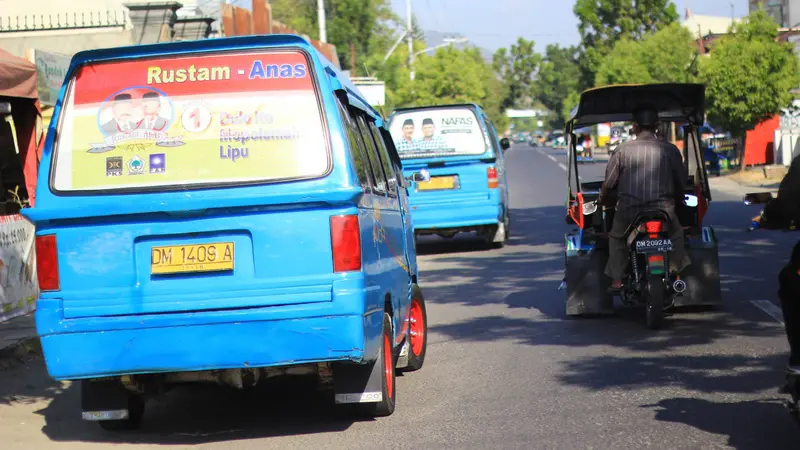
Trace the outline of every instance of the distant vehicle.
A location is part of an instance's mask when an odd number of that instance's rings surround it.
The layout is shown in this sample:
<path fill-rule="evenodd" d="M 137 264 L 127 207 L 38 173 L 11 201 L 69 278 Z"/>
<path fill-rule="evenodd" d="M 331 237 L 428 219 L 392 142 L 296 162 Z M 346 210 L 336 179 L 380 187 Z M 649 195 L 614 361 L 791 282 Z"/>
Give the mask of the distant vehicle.
<path fill-rule="evenodd" d="M 537 132 L 532 134 L 528 141 L 529 145 L 534 147 L 538 147 L 542 145 L 543 145 L 544 137 L 542 133 L 543 132 Z"/>
<path fill-rule="evenodd" d="M 492 247 L 502 247 L 508 241 L 510 222 L 504 151 L 510 147 L 507 139 L 499 139 L 494 126 L 482 108 L 475 104 L 398 108 L 390 118 L 390 130 L 395 140 L 406 177 L 425 169 L 430 171 L 430 181 L 418 183 L 409 195 L 416 235 L 438 235 L 445 238 L 450 238 L 461 232 L 475 232 Z M 418 124 L 424 124 L 421 133 L 415 128 Z M 410 134 L 404 135 L 404 128 Z"/>
<path fill-rule="evenodd" d="M 299 35 L 266 35 L 179 42 L 86 51 L 73 56 L 44 147 L 36 206 L 24 212 L 36 226 L 36 255 L 41 293 L 35 316 L 49 375 L 58 380 L 80 380 L 82 417 L 109 429 L 135 428 L 141 423 L 147 399 L 181 383 L 208 382 L 244 389 L 274 376 L 311 375 L 336 403 L 350 404 L 359 415 L 384 416 L 394 413 L 396 398 L 395 370 L 412 371 L 422 367 L 426 352 L 427 320 L 417 269 L 407 185 L 430 179 L 424 170 L 409 172 L 409 182 L 402 176 L 400 160 L 384 122 L 345 75 Z"/>
<path fill-rule="evenodd" d="M 686 239 L 682 241 L 693 263 L 678 278 L 669 272 L 669 256 L 673 243 L 668 231 L 670 218 L 659 209 L 641 211 L 625 232 L 629 247 L 627 271 L 619 296 L 625 306 L 643 306 L 645 323 L 651 328 L 660 328 L 666 311 L 677 306 L 714 306 L 722 303 L 718 258 L 718 245 L 713 228 L 704 224 L 704 217 L 710 205 L 710 188 L 701 150 L 698 146 L 688 146 L 681 153 L 689 174 L 685 192 L 676 192 L 675 205 L 677 218 L 683 226 Z M 603 172 L 580 173 L 578 164 L 573 163 L 577 157 L 576 142 L 571 142 L 567 178 L 568 200 L 565 220 L 571 227 L 578 226 L 565 235 L 565 282 L 567 292 L 566 315 L 593 315 L 614 313 L 613 293 L 609 292 L 610 279 L 602 274 L 608 258 L 608 235 L 614 220 L 615 209 L 597 204 L 604 181 Z M 585 91 L 567 124 L 567 132 L 573 135 L 585 127 L 631 117 L 637 104 L 657 105 L 660 121 L 684 124 L 688 142 L 698 142 L 698 126 L 704 118 L 705 87 L 699 84 L 658 84 L 609 86 Z M 606 203 L 614 205 L 617 188 L 607 191 Z"/>
<path fill-rule="evenodd" d="M 613 155 L 621 144 L 629 140 L 630 137 L 627 131 L 624 127 L 615 126 L 611 128 L 610 138 L 607 147 L 607 152 L 609 156 Z"/>

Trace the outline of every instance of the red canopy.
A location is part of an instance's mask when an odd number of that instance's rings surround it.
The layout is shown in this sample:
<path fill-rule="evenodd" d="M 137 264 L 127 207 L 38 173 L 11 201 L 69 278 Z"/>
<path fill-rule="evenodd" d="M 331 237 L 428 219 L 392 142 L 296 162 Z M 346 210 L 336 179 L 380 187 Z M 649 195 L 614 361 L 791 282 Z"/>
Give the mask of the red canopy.
<path fill-rule="evenodd" d="M 37 126 L 41 117 L 41 109 L 38 101 L 36 71 L 36 66 L 25 59 L 17 57 L 4 50 L 0 49 L 0 96 L 3 101 L 9 101 L 12 106 L 12 114 L 16 130 L 20 154 L 30 205 L 33 206 L 35 202 L 35 194 L 38 169 L 44 142 L 43 136 L 37 136 Z"/>

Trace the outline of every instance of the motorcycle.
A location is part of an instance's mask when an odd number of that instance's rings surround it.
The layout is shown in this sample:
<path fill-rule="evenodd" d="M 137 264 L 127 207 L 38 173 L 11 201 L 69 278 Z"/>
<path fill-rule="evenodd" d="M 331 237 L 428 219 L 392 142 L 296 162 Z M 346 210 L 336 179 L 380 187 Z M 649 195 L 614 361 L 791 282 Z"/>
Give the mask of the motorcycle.
<path fill-rule="evenodd" d="M 666 212 L 658 210 L 649 210 L 639 214 L 628 228 L 625 234 L 629 249 L 629 262 L 626 275 L 626 279 L 621 288 L 619 294 L 622 303 L 627 306 L 644 306 L 646 311 L 646 325 L 652 329 L 658 329 L 662 326 L 665 314 L 673 305 L 674 299 L 686 290 L 686 283 L 670 274 L 669 267 L 669 254 L 673 249 L 673 244 L 669 234 L 670 219 Z M 699 199 L 693 195 L 684 195 L 684 204 L 689 207 L 696 207 Z M 596 201 L 584 205 L 584 215 L 592 214 L 597 208 Z"/>
<path fill-rule="evenodd" d="M 794 370 L 787 367 L 785 370 L 785 375 L 787 383 L 787 387 L 790 399 L 787 403 L 787 407 L 792 415 L 796 420 L 800 421 L 800 371 Z M 773 197 L 772 193 L 764 192 L 756 193 L 746 194 L 744 198 L 745 205 L 767 204 Z M 761 224 L 756 221 L 752 221 L 747 231 L 752 232 L 761 228 Z M 795 231 L 795 227 L 793 224 L 784 231 Z"/>

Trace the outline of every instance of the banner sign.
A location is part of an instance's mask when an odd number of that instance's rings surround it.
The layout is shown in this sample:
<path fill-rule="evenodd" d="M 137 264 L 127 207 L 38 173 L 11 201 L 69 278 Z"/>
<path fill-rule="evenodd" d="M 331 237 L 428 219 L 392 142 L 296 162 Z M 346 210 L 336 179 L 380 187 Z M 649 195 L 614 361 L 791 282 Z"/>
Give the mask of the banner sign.
<path fill-rule="evenodd" d="M 54 185 L 60 191 L 101 190 L 170 186 L 238 184 L 268 181 L 312 178 L 326 174 L 330 163 L 319 103 L 308 61 L 302 53 L 293 51 L 241 53 L 229 53 L 97 63 L 84 66 L 77 72 L 68 94 L 57 146 Z"/>
<path fill-rule="evenodd" d="M 468 108 L 444 108 L 442 109 L 427 109 L 404 111 L 394 114 L 389 128 L 399 154 L 401 158 L 416 158 L 448 156 L 480 155 L 486 152 L 489 146 L 485 131 L 472 109 Z"/>
<path fill-rule="evenodd" d="M 39 287 L 36 273 L 35 248 L 35 226 L 20 215 L 0 216 L 0 323 L 16 317 L 23 315 L 34 310 L 36 300 L 39 294 Z"/>
<path fill-rule="evenodd" d="M 28 58 L 36 64 L 38 96 L 41 104 L 51 106 L 55 105 L 57 99 L 71 61 L 71 57 L 59 54 L 47 52 L 36 49 L 33 49 L 28 52 L 33 55 Z"/>

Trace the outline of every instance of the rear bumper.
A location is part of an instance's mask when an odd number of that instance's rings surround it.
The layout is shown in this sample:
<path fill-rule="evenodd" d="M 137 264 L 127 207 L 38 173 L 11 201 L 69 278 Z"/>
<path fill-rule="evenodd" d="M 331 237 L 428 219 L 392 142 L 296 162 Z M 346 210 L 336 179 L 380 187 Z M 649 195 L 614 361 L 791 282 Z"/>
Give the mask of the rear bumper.
<path fill-rule="evenodd" d="M 334 302 L 314 304 L 167 314 L 64 319 L 59 299 L 42 299 L 37 306 L 36 319 L 49 375 L 58 380 L 92 378 L 130 374 L 213 370 L 230 368 L 263 367 L 343 360 L 362 362 L 365 355 L 377 355 L 382 324 L 382 306 L 368 307 L 362 290 L 352 290 L 334 297 Z"/>
<path fill-rule="evenodd" d="M 494 199 L 489 201 L 464 203 L 459 202 L 446 204 L 442 203 L 412 205 L 412 218 L 415 230 L 456 229 L 466 229 L 481 226 L 498 224 L 501 220 L 502 210 L 500 203 Z"/>

